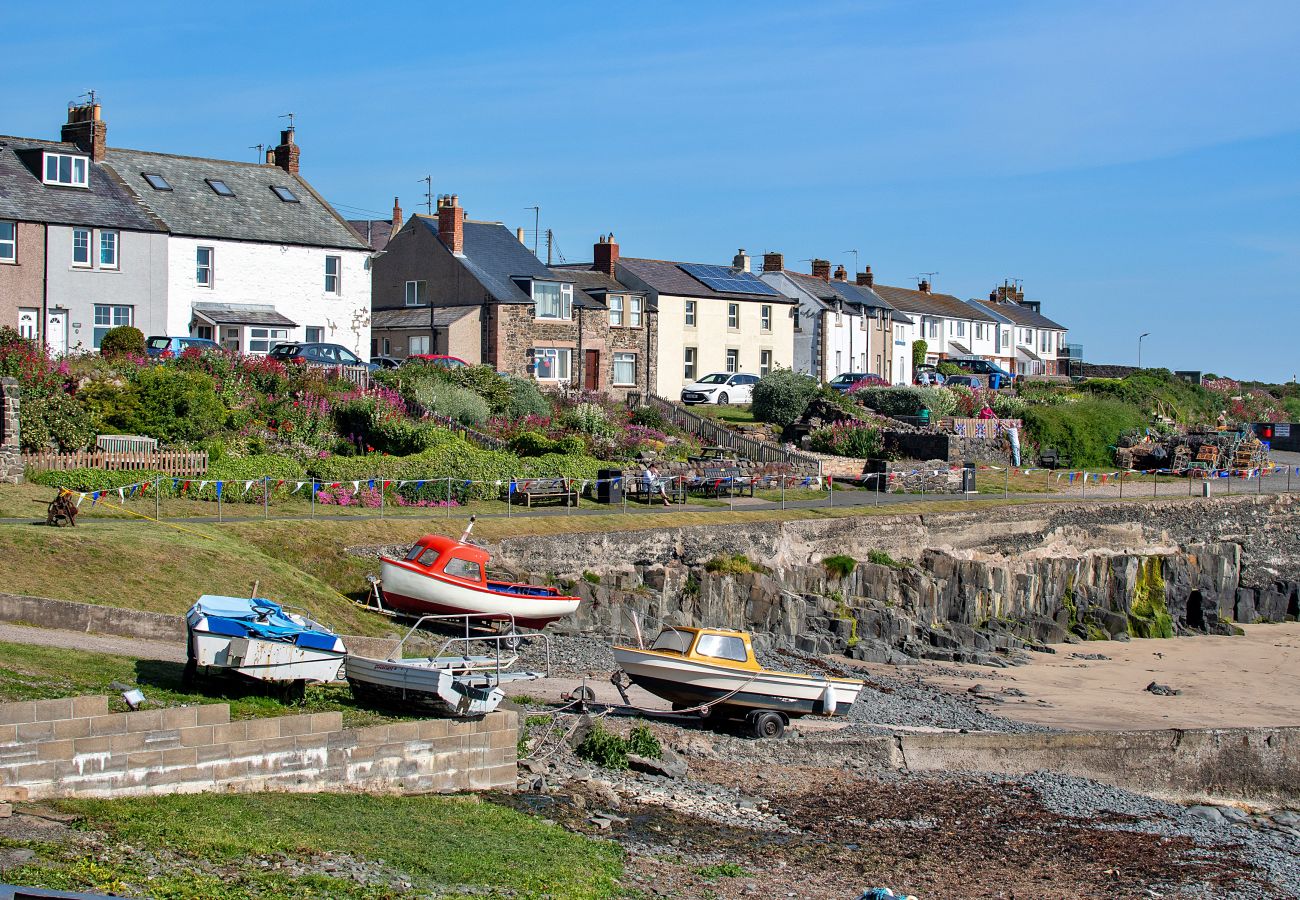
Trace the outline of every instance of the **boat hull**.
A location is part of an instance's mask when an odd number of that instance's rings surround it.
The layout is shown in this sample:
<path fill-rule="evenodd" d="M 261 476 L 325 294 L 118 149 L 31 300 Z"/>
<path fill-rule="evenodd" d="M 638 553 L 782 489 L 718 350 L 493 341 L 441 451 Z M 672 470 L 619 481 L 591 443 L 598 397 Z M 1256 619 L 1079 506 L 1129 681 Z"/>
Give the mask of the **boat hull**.
<path fill-rule="evenodd" d="M 784 673 L 735 669 L 628 647 L 614 647 L 615 660 L 633 683 L 681 708 L 716 703 L 719 711 L 743 713 L 755 709 L 777 710 L 791 717 L 814 714 L 829 715 L 846 712 L 856 699 L 862 688 L 861 682 L 844 679 L 823 679 Z M 833 709 L 825 702 L 828 684 L 834 699 Z"/>
<path fill-rule="evenodd" d="M 394 610 L 415 616 L 435 614 L 472 614 L 504 620 L 512 618 L 520 626 L 537 629 L 575 612 L 581 601 L 575 597 L 522 595 L 488 590 L 455 583 L 449 580 L 420 572 L 402 561 L 381 557 L 380 564 L 382 594 L 386 604 Z"/>
<path fill-rule="evenodd" d="M 434 659 L 379 660 L 349 655 L 344 666 L 345 676 L 354 695 L 360 700 L 367 700 L 394 708 L 428 710 L 445 716 L 468 718 L 483 716 L 495 710 L 505 697 L 498 682 L 509 680 L 532 680 L 540 676 L 535 673 L 474 674 L 458 673 L 450 667 L 437 665 Z"/>
<path fill-rule="evenodd" d="M 190 655 L 197 665 L 226 669 L 254 679 L 275 682 L 307 681 L 312 682 L 330 682 L 338 680 L 346 653 L 303 648 L 288 643 L 216 634 L 191 627 L 190 634 Z"/>

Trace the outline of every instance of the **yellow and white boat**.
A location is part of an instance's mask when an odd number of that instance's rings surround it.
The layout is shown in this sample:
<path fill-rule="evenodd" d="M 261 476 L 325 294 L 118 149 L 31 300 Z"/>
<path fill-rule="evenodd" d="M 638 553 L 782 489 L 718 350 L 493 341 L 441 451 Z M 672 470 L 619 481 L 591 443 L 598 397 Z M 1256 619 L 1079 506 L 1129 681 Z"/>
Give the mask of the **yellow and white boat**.
<path fill-rule="evenodd" d="M 815 676 L 766 670 L 757 662 L 748 633 L 722 629 L 665 627 L 649 647 L 614 646 L 614 659 L 632 682 L 673 704 L 675 710 L 698 710 L 704 715 L 744 719 L 755 737 L 779 737 L 791 718 L 809 715 L 831 716 L 846 713 L 863 689 L 862 680 Z"/>

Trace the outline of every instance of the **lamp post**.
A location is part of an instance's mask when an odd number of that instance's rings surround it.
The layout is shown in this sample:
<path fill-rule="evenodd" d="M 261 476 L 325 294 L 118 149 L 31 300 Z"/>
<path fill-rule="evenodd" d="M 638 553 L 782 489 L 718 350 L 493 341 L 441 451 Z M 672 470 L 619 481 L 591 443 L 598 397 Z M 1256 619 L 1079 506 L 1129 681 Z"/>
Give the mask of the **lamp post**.
<path fill-rule="evenodd" d="M 1138 351 L 1137 366 L 1140 370 L 1142 367 L 1141 357 L 1142 351 L 1142 340 L 1151 335 L 1148 333 L 1144 333 L 1139 336 L 1138 343 Z"/>

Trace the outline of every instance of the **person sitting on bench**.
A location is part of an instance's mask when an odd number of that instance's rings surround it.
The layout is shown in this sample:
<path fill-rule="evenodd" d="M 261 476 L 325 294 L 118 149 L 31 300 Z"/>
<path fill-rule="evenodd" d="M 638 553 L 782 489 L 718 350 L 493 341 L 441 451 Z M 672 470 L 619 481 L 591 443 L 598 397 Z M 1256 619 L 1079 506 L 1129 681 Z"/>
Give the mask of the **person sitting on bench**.
<path fill-rule="evenodd" d="M 652 495 L 656 494 L 662 498 L 665 506 L 670 506 L 670 500 L 667 493 L 666 484 L 666 480 L 660 476 L 657 464 L 651 463 L 648 470 L 650 480 L 647 486 L 647 494 Z"/>

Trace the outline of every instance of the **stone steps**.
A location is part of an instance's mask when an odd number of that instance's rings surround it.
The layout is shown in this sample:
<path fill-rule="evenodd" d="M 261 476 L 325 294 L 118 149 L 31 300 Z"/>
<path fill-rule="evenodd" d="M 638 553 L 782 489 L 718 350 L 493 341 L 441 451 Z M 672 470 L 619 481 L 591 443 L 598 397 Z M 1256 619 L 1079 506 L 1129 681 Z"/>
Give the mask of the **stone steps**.
<path fill-rule="evenodd" d="M 229 705 L 215 704 L 107 714 L 107 698 L 76 698 L 84 702 L 60 701 L 0 705 L 0 714 L 21 719 L 44 717 L 44 721 L 22 721 L 0 726 L 0 790 L 24 790 L 34 799 L 70 796 L 110 796 L 214 790 L 291 790 L 360 789 L 450 791 L 507 787 L 514 784 L 517 723 L 514 712 L 499 712 L 475 722 L 435 719 L 344 729 L 340 712 L 305 714 L 230 722 Z M 74 710 L 92 714 L 72 717 Z"/>

